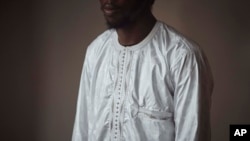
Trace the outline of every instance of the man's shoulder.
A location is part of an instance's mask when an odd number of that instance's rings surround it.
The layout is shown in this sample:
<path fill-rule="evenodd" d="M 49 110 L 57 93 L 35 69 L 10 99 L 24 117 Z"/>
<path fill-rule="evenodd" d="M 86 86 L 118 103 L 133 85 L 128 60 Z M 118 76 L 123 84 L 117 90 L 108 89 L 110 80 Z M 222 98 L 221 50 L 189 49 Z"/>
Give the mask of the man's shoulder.
<path fill-rule="evenodd" d="M 97 45 L 99 45 L 105 42 L 109 39 L 110 39 L 111 36 L 113 32 L 113 30 L 111 29 L 107 30 L 106 30 L 100 34 L 92 41 L 88 47 L 89 48 L 91 48 Z"/>
<path fill-rule="evenodd" d="M 165 43 L 166 44 L 165 46 L 167 50 L 168 53 L 179 53 L 184 51 L 187 52 L 193 52 L 200 48 L 199 47 L 198 43 L 197 43 L 193 40 L 187 36 L 185 35 L 177 29 L 176 28 L 169 25 L 163 22 L 159 21 L 160 25 L 161 23 L 160 29 L 158 32 L 158 34 L 160 34 L 162 39 Z"/>
<path fill-rule="evenodd" d="M 114 31 L 111 29 L 107 30 L 106 30 L 100 34 L 91 42 L 87 48 L 87 53 L 89 54 L 93 54 L 91 53 L 98 51 L 96 50 L 100 50 L 103 46 L 104 48 L 105 43 L 110 39 L 111 39 L 111 36 Z"/>
<path fill-rule="evenodd" d="M 166 33 L 167 38 L 169 38 L 169 40 L 173 40 L 172 41 L 177 43 L 182 42 L 180 43 L 185 43 L 198 44 L 195 41 L 186 35 L 185 35 L 180 31 L 176 28 L 161 21 L 158 22 L 160 22 L 162 26 L 160 27 L 162 28 L 161 31 L 165 31 Z"/>
<path fill-rule="evenodd" d="M 109 39 L 112 34 L 114 31 L 113 29 L 108 29 L 106 30 L 97 36 L 95 40 L 94 41 L 104 42 L 108 39 Z"/>
<path fill-rule="evenodd" d="M 161 30 L 158 30 L 161 32 L 163 39 L 165 39 L 164 43 L 165 41 L 166 52 L 165 54 L 169 61 L 172 65 L 170 66 L 173 66 L 183 58 L 187 57 L 187 59 L 193 59 L 191 58 L 200 59 L 199 57 L 202 56 L 202 48 L 200 48 L 199 44 L 192 39 L 182 33 L 175 28 L 162 22 Z"/>

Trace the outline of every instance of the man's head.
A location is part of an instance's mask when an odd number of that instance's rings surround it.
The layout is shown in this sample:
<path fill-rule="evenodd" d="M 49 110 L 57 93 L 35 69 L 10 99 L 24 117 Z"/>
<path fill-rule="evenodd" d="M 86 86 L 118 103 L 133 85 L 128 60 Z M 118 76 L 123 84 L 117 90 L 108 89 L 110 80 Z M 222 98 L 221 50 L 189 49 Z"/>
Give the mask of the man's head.
<path fill-rule="evenodd" d="M 101 10 L 103 11 L 107 24 L 109 28 L 119 28 L 127 26 L 139 19 L 139 17 L 144 16 L 150 13 L 151 13 L 151 8 L 155 0 L 99 0 L 101 5 Z"/>

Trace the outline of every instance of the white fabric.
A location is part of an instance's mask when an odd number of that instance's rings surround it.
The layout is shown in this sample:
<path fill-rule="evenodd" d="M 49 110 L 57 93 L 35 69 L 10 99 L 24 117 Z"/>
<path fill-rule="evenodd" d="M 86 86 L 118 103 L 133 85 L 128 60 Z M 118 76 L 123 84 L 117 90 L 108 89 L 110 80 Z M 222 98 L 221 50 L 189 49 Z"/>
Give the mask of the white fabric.
<path fill-rule="evenodd" d="M 186 38 L 172 28 L 158 21 L 147 37 L 139 43 L 133 46 L 125 47 L 119 44 L 117 34 L 115 30 L 107 30 L 92 42 L 87 50 L 81 78 L 74 129 L 73 134 L 72 141 L 210 141 L 210 110 L 211 96 L 213 84 L 212 77 L 208 63 L 204 55 L 197 45 Z"/>

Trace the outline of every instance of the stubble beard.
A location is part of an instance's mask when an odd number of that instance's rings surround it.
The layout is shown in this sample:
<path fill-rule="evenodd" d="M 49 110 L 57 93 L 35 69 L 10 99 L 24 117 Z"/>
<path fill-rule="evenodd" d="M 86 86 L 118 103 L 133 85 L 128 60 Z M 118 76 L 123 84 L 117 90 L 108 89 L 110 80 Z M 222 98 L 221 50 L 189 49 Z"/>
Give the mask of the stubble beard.
<path fill-rule="evenodd" d="M 115 22 L 110 22 L 106 17 L 106 24 L 108 29 L 114 29 L 123 28 L 133 24 L 134 23 L 144 14 L 149 11 L 151 10 L 149 8 L 148 10 L 147 3 L 143 3 L 137 2 L 135 6 L 121 17 Z"/>

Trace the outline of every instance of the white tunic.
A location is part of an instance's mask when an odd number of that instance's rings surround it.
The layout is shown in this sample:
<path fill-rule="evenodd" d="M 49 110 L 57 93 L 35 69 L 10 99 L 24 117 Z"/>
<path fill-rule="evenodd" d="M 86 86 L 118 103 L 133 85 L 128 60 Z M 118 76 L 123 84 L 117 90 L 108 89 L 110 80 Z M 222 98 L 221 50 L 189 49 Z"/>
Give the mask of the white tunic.
<path fill-rule="evenodd" d="M 213 84 L 211 72 L 206 58 L 198 46 L 183 36 L 172 28 L 159 21 L 158 21 L 145 39 L 139 43 L 133 46 L 125 47 L 119 44 L 118 39 L 118 35 L 114 29 L 108 30 L 103 33 L 92 42 L 88 48 L 83 67 L 80 85 L 75 123 L 73 133 L 72 141 L 206 141 L 210 140 L 210 107 Z"/>

